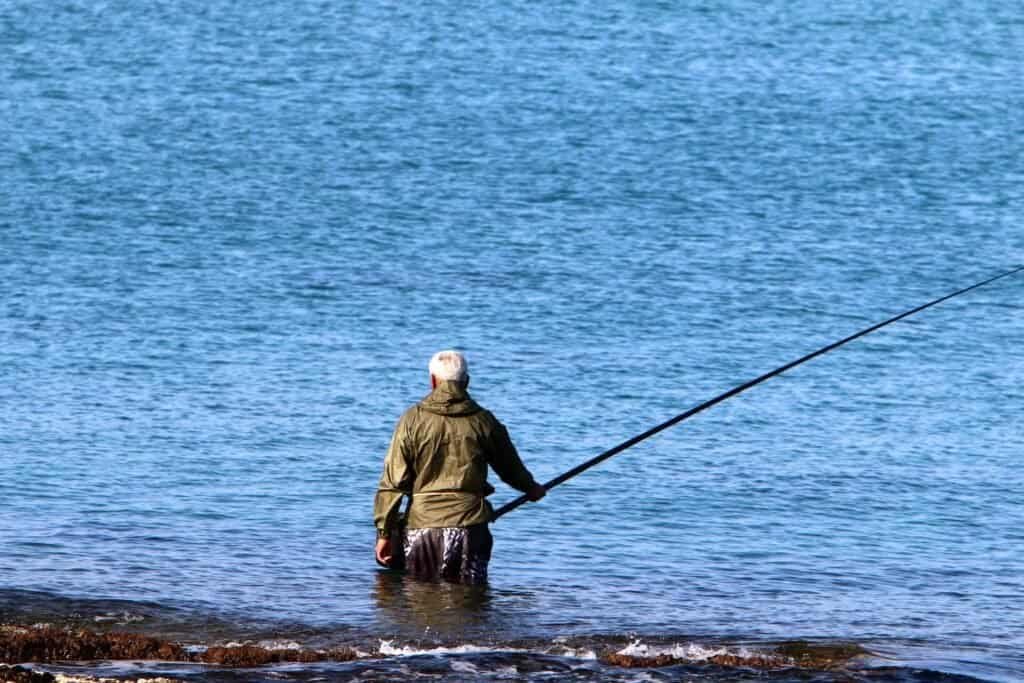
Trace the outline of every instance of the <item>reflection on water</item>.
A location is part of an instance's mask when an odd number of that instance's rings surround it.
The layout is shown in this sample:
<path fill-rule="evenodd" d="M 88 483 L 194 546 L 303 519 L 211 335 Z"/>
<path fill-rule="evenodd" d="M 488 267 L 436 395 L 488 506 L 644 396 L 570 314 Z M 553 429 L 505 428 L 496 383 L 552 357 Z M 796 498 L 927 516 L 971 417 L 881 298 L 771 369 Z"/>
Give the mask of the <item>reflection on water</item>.
<path fill-rule="evenodd" d="M 407 631 L 412 630 L 436 637 L 458 637 L 481 631 L 486 625 L 491 623 L 493 596 L 490 587 L 418 581 L 409 577 L 400 572 L 382 571 L 377 573 L 373 590 L 379 618 L 387 631 Z"/>

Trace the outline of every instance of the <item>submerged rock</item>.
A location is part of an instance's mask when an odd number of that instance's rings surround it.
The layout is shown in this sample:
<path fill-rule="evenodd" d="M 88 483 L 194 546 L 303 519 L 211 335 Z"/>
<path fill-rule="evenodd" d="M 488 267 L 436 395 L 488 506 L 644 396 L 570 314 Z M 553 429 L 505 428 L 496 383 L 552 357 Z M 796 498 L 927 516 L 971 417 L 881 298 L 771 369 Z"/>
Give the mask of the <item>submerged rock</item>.
<path fill-rule="evenodd" d="M 845 665 L 851 660 L 857 657 L 872 654 L 867 650 L 857 644 L 849 643 L 810 643 L 806 641 L 790 641 L 777 646 L 775 651 L 782 655 L 791 659 L 801 668 L 822 669 L 830 669 Z"/>

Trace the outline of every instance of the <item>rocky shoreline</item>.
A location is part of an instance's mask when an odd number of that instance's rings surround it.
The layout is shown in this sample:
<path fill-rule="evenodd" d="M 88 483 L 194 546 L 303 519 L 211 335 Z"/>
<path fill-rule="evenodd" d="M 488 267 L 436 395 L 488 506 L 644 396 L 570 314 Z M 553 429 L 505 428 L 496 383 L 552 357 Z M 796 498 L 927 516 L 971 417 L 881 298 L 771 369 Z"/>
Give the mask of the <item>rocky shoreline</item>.
<path fill-rule="evenodd" d="M 360 655 L 348 646 L 325 649 L 270 648 L 249 644 L 220 645 L 207 647 L 186 646 L 174 641 L 136 633 L 118 632 L 99 632 L 88 629 L 47 625 L 0 625 L 0 681 L 14 683 L 59 683 L 60 677 L 26 668 L 24 664 L 94 661 L 158 661 L 216 665 L 234 668 L 258 667 L 282 663 L 348 662 Z M 694 665 L 764 671 L 794 670 L 829 671 L 843 668 L 853 659 L 870 653 L 857 645 L 835 644 L 815 644 L 796 641 L 778 645 L 769 650 L 751 653 L 721 653 L 694 659 L 674 654 L 660 654 L 609 652 L 598 655 L 598 660 L 609 666 L 632 668 L 649 668 L 682 665 Z"/>

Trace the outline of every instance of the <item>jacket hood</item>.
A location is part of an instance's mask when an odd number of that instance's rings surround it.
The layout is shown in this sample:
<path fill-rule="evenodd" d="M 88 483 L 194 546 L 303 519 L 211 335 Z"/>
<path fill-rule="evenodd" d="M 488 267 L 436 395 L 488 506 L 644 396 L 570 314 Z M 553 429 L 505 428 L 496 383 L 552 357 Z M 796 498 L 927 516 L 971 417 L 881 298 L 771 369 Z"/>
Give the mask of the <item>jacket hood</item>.
<path fill-rule="evenodd" d="M 420 406 L 429 412 L 444 416 L 462 416 L 471 415 L 481 411 L 481 406 L 474 401 L 459 383 L 452 381 L 441 381 L 433 391 L 420 402 Z"/>

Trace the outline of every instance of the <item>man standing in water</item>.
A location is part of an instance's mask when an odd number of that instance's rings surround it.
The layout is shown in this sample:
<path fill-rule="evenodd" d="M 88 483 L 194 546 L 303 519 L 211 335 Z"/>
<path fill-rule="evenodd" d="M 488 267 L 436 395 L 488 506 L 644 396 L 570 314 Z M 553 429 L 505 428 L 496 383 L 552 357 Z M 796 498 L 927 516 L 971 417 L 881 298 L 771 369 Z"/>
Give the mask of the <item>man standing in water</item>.
<path fill-rule="evenodd" d="M 404 552 L 404 567 L 414 578 L 472 584 L 486 583 L 493 539 L 487 526 L 493 510 L 485 497 L 495 490 L 487 481 L 488 465 L 508 484 L 538 501 L 547 493 L 520 460 L 505 427 L 489 412 L 476 403 L 467 392 L 469 378 L 465 357 L 457 351 L 442 351 L 434 355 L 429 364 L 432 393 L 404 413 L 398 423 L 385 458 L 384 468 L 375 500 L 374 518 L 378 536 L 375 550 L 377 561 L 385 566 L 401 566 L 401 559 L 394 554 Z M 410 496 L 403 548 L 397 548 L 400 528 L 400 509 L 403 496 Z"/>

